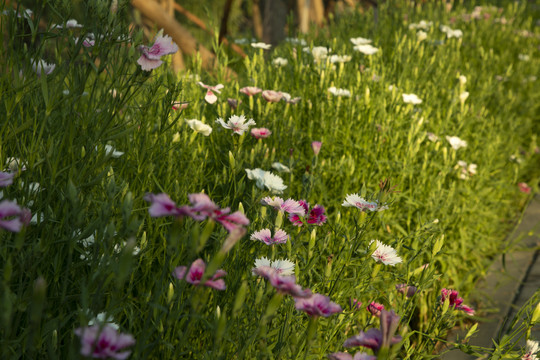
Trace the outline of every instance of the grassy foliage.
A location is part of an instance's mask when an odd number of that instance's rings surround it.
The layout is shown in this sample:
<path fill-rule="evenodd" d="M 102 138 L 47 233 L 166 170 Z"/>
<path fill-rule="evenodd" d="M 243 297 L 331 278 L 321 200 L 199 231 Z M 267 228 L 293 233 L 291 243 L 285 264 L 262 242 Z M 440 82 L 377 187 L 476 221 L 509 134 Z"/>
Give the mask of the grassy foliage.
<path fill-rule="evenodd" d="M 353 56 L 350 62 L 333 64 L 327 59 L 317 60 L 300 45 L 284 44 L 270 52 L 246 46 L 247 59 L 228 58 L 223 49 L 215 48 L 221 64 L 214 73 L 203 72 L 195 59 L 189 72 L 174 76 L 164 66 L 147 73 L 136 64 L 142 39 L 140 32 L 129 37 L 125 7 L 114 17 L 103 3 L 87 10 L 88 20 L 81 29 L 38 29 L 39 8 L 32 20 L 2 14 L 2 29 L 16 35 L 2 39 L 0 119 L 0 164 L 17 157 L 19 170 L 12 185 L 3 189 L 1 198 L 15 200 L 36 215 L 35 221 L 20 233 L 0 232 L 0 314 L 1 354 L 3 358 L 77 358 L 80 344 L 73 331 L 104 311 L 136 339 L 132 358 L 305 358 L 318 359 L 343 349 L 342 342 L 359 331 L 378 326 L 379 320 L 364 309 L 373 300 L 402 316 L 398 332 L 405 338 L 387 357 L 427 359 L 438 342 L 463 314 L 440 303 L 441 288 L 455 288 L 463 294 L 470 292 L 491 258 L 508 247 L 504 240 L 528 197 L 518 191 L 518 182 L 537 183 L 539 90 L 538 30 L 525 4 L 512 3 L 502 10 L 484 9 L 479 19 L 470 18 L 472 9 L 461 5 L 449 11 L 439 3 L 420 7 L 401 2 L 381 6 L 377 24 L 370 13 L 350 12 L 336 16 L 329 27 L 305 38 L 309 47 L 324 46 L 333 54 Z M 212 221 L 150 217 L 144 194 L 165 192 L 178 204 L 188 204 L 188 194 L 203 192 L 223 208 L 243 211 L 250 220 L 248 234 L 264 228 L 281 228 L 291 235 L 287 244 L 270 246 L 243 237 L 229 252 L 220 251 L 228 232 Z M 343 313 L 314 320 L 294 308 L 294 299 L 278 294 L 268 282 L 251 274 L 255 259 L 264 257 L 294 261 L 297 283 L 329 297 L 343 308 Z M 271 208 L 261 205 L 261 198 L 272 195 L 247 178 L 246 169 L 271 170 L 275 161 L 290 167 L 291 173 L 280 173 L 287 187 L 282 196 L 324 205 L 328 219 L 324 225 L 296 227 Z M 194 286 L 171 276 L 176 266 L 191 264 L 197 258 L 227 271 L 225 292 Z M 274 132 L 266 139 L 234 135 L 214 120 L 242 114 Z M 302 98 L 298 104 L 266 102 L 259 94 L 249 98 L 238 91 L 244 85 L 283 91 Z M 388 211 L 368 213 L 341 206 L 348 193 L 389 203 Z M 372 238 L 393 246 L 404 262 L 391 267 L 373 261 Z M 349 37 L 369 37 L 380 51 L 370 57 L 354 50 Z M 198 78 L 208 85 L 225 84 L 215 105 L 206 103 Z M 52 74 L 36 76 L 31 60 L 43 58 L 57 65 Z M 199 119 L 214 128 L 208 138 L 188 127 L 184 119 Z M 408 26 L 423 19 L 433 22 L 424 41 Z M 410 299 L 395 291 L 395 284 L 415 285 L 419 290 Z M 463 38 L 447 38 L 440 24 L 463 30 Z M 459 136 L 468 146 L 454 151 L 445 136 Z M 417 94 L 423 101 L 419 105 L 405 104 L 401 94 Z M 464 175 L 457 161 L 477 164 L 477 172 Z M 351 97 L 335 97 L 327 91 L 333 86 L 351 91 Z M 189 101 L 188 108 L 177 112 L 170 107 L 173 101 Z M 83 47 L 83 38 L 92 31 L 96 41 L 94 47 Z M 389 179 L 399 192 L 378 188 L 382 179 Z M 323 141 L 320 155 L 314 156 L 311 141 Z M 237 70 L 238 77 L 226 79 L 225 65 Z M 272 60 L 279 56 L 289 60 L 284 67 L 275 66 Z M 242 101 L 235 110 L 229 106 L 227 98 Z M 350 306 L 351 298 L 363 302 L 361 309 Z M 125 153 L 117 158 L 106 146 Z M 459 101 L 464 90 L 470 97 Z M 428 132 L 439 138 L 431 142 Z"/>

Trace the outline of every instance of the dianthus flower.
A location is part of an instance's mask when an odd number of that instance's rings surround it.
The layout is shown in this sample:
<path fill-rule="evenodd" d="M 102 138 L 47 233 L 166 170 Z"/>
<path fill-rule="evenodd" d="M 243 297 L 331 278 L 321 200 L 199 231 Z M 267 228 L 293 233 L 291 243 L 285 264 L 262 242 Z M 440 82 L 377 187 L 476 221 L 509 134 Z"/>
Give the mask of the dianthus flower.
<path fill-rule="evenodd" d="M 200 285 L 203 276 L 205 271 L 206 265 L 202 259 L 196 259 L 191 265 L 186 275 L 187 266 L 180 266 L 174 269 L 174 274 L 178 279 L 183 280 L 187 282 L 196 286 Z M 219 269 L 210 279 L 201 284 L 218 290 L 225 290 L 226 286 L 224 280 L 219 278 L 226 276 L 224 275 L 228 274 L 223 270 Z"/>

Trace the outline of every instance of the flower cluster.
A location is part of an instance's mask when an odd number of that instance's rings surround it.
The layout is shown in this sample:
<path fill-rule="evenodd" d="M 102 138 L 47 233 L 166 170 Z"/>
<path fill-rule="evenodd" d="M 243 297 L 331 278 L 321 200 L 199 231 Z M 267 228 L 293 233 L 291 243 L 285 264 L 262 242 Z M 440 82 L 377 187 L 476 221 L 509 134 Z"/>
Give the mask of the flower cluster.
<path fill-rule="evenodd" d="M 463 298 L 459 297 L 458 291 L 444 288 L 441 291 L 441 303 L 445 303 L 447 299 L 449 302 L 449 307 L 466 312 L 469 315 L 474 315 L 475 311 L 468 306 L 463 304 Z"/>
<path fill-rule="evenodd" d="M 249 225 L 249 220 L 242 212 L 238 211 L 230 214 L 230 208 L 219 208 L 205 193 L 190 194 L 189 199 L 191 206 L 186 205 L 179 207 L 172 201 L 168 195 L 164 193 L 158 194 L 147 193 L 143 199 L 151 203 L 149 210 L 150 216 L 155 217 L 173 216 L 178 217 L 188 216 L 199 222 L 208 218 L 220 223 L 229 233 L 238 227 Z"/>
<path fill-rule="evenodd" d="M 20 232 L 23 226 L 29 224 L 32 218 L 30 210 L 25 208 L 21 208 L 16 202 L 5 199 L 0 202 L 0 227 L 11 232 Z M 6 187 L 12 185 L 15 174 L 10 172 L 0 172 L 0 187 Z"/>
<path fill-rule="evenodd" d="M 180 280 L 184 280 L 189 283 L 196 286 L 201 285 L 207 286 L 219 290 L 225 290 L 226 286 L 224 280 L 220 279 L 228 273 L 221 269 L 217 270 L 215 274 L 208 280 L 201 283 L 206 267 L 206 265 L 203 260 L 199 258 L 193 262 L 188 271 L 186 266 L 179 266 L 174 269 L 174 276 Z"/>

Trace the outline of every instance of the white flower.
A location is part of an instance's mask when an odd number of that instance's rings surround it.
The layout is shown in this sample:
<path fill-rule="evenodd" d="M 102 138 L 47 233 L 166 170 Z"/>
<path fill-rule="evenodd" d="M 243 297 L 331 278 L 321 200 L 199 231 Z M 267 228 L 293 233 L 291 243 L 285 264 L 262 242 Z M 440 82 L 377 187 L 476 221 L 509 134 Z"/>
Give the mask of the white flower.
<path fill-rule="evenodd" d="M 461 30 L 457 29 L 452 29 L 449 27 L 445 25 L 441 25 L 440 28 L 440 30 L 446 34 L 447 38 L 453 38 L 451 37 L 460 38 L 463 36 L 463 32 Z"/>
<path fill-rule="evenodd" d="M 269 50 L 272 46 L 271 44 L 267 44 L 262 42 L 257 42 L 255 43 L 251 43 L 251 45 L 252 47 L 267 50 Z"/>
<path fill-rule="evenodd" d="M 451 136 L 446 136 L 447 141 L 450 143 L 451 147 L 455 150 L 457 150 L 463 147 L 467 147 L 467 142 L 455 136 L 449 137 Z"/>
<path fill-rule="evenodd" d="M 371 256 L 374 260 L 378 262 L 382 262 L 383 264 L 388 265 L 394 266 L 397 264 L 402 262 L 402 260 L 397 254 L 396 250 L 390 246 L 384 244 L 378 240 L 371 240 L 370 245 L 375 241 L 376 241 L 377 248 L 376 249 Z"/>
<path fill-rule="evenodd" d="M 536 355 L 540 349 L 539 342 L 531 340 L 527 340 L 526 345 L 526 354 L 520 359 L 523 360 L 537 360 L 538 358 Z"/>
<path fill-rule="evenodd" d="M 7 170 L 8 169 L 12 172 L 22 171 L 26 171 L 26 167 L 20 159 L 12 157 L 10 157 L 6 159 Z"/>
<path fill-rule="evenodd" d="M 465 161 L 459 160 L 456 166 L 455 165 L 455 169 L 458 169 L 459 171 L 458 177 L 463 180 L 468 180 L 470 176 L 475 175 L 477 172 L 477 164 L 472 163 L 468 165 Z"/>
<path fill-rule="evenodd" d="M 265 257 L 263 257 L 255 260 L 255 269 L 263 267 L 269 267 L 275 270 L 277 274 L 286 276 L 287 275 L 293 275 L 294 273 L 295 264 L 287 259 L 283 259 L 272 261 Z M 252 273 L 256 276 L 255 272 Z"/>
<path fill-rule="evenodd" d="M 39 76 L 41 76 L 43 72 L 45 75 L 49 75 L 54 70 L 56 65 L 54 64 L 50 64 L 44 61 L 43 59 L 37 60 L 34 59 L 32 62 L 32 67 L 34 71 Z"/>
<path fill-rule="evenodd" d="M 409 29 L 419 29 L 424 30 L 426 31 L 430 29 L 430 28 L 433 24 L 433 22 L 427 22 L 424 20 L 422 20 L 418 23 L 412 23 L 409 25 Z"/>
<path fill-rule="evenodd" d="M 255 120 L 251 119 L 246 122 L 246 117 L 243 115 L 238 116 L 234 115 L 229 118 L 227 123 L 224 122 L 222 118 L 219 118 L 215 121 L 219 123 L 225 128 L 230 129 L 235 133 L 241 135 L 248 130 L 250 125 L 256 125 Z"/>
<path fill-rule="evenodd" d="M 329 58 L 330 63 L 342 63 L 349 62 L 352 58 L 352 56 L 348 55 L 331 55 Z"/>
<path fill-rule="evenodd" d="M 187 120 L 186 118 L 186 122 L 189 126 L 192 129 L 196 132 L 203 134 L 204 136 L 208 136 L 210 135 L 212 131 L 212 127 L 196 119 Z"/>
<path fill-rule="evenodd" d="M 519 54 L 518 57 L 519 60 L 524 61 L 528 61 L 530 60 L 530 56 L 526 54 Z"/>
<path fill-rule="evenodd" d="M 460 101 L 460 102 L 464 103 L 469 96 L 469 92 L 465 91 L 463 92 L 459 95 Z"/>
<path fill-rule="evenodd" d="M 427 33 L 421 30 L 417 32 L 416 36 L 418 41 L 422 41 L 426 39 L 427 37 Z"/>
<path fill-rule="evenodd" d="M 279 172 L 291 173 L 290 172 L 290 168 L 278 162 L 274 162 L 272 165 L 272 169 L 273 168 Z"/>
<path fill-rule="evenodd" d="M 121 157 L 124 153 L 125 152 L 116 151 L 118 150 L 114 149 L 111 145 L 105 145 L 105 153 L 107 156 L 111 156 L 115 158 L 117 158 Z"/>
<path fill-rule="evenodd" d="M 388 91 L 394 91 L 392 90 L 397 89 L 397 86 L 393 85 L 389 85 L 388 87 Z"/>
<path fill-rule="evenodd" d="M 427 133 L 428 139 L 432 142 L 437 142 L 439 139 L 439 137 L 433 133 L 429 132 Z"/>
<path fill-rule="evenodd" d="M 265 187 L 270 191 L 274 193 L 280 193 L 287 188 L 287 186 L 283 184 L 283 180 L 278 176 L 273 174 L 270 172 L 266 172 L 263 179 Z"/>
<path fill-rule="evenodd" d="M 341 96 L 350 97 L 351 95 L 350 91 L 346 89 L 342 89 L 334 87 L 330 87 L 329 89 L 328 87 L 328 91 L 335 96 Z"/>
<path fill-rule="evenodd" d="M 402 94 L 403 101 L 406 103 L 413 104 L 418 104 L 422 103 L 422 101 L 417 95 L 413 94 Z"/>
<path fill-rule="evenodd" d="M 464 75 L 460 75 L 459 77 L 459 81 L 461 85 L 465 85 L 467 81 L 467 79 Z"/>
<path fill-rule="evenodd" d="M 288 60 L 286 58 L 278 57 L 274 59 L 273 60 L 273 65 L 281 67 L 281 66 L 285 66 L 288 65 Z"/>
<path fill-rule="evenodd" d="M 271 173 L 272 172 L 265 171 L 259 168 L 254 169 L 245 169 L 249 180 L 256 180 L 256 186 L 262 189 L 265 187 L 269 190 L 274 193 L 280 193 L 288 187 L 283 184 L 283 180 L 278 176 Z"/>
<path fill-rule="evenodd" d="M 308 47 L 303 48 L 303 52 L 311 53 L 316 63 L 327 58 L 328 54 L 328 53 L 332 50 L 322 46 L 316 46 L 311 49 Z"/>
<path fill-rule="evenodd" d="M 357 194 L 348 194 L 342 205 L 342 206 L 347 207 L 355 207 L 363 211 L 369 210 L 370 211 L 382 211 L 388 209 L 388 206 L 384 205 L 385 206 L 379 206 L 378 202 L 374 201 L 375 202 L 370 202 L 361 197 Z"/>
<path fill-rule="evenodd" d="M 369 44 L 365 44 L 367 45 L 355 45 L 353 49 L 362 53 L 366 55 L 372 55 L 378 52 L 379 50 L 379 49 Z"/>
<path fill-rule="evenodd" d="M 102 312 L 88 322 L 88 326 L 99 325 L 104 325 L 106 324 L 110 326 L 116 330 L 119 330 L 119 325 L 115 323 L 114 324 L 114 320 L 112 316 L 107 316 L 106 312 Z"/>
<path fill-rule="evenodd" d="M 350 38 L 351 43 L 356 46 L 361 45 L 365 45 L 373 43 L 371 39 L 367 39 L 362 37 L 359 37 L 355 38 Z"/>
<path fill-rule="evenodd" d="M 279 259 L 272 262 L 271 267 L 275 269 L 278 274 L 283 275 L 293 275 L 294 273 L 295 264 L 289 260 L 287 259 Z"/>

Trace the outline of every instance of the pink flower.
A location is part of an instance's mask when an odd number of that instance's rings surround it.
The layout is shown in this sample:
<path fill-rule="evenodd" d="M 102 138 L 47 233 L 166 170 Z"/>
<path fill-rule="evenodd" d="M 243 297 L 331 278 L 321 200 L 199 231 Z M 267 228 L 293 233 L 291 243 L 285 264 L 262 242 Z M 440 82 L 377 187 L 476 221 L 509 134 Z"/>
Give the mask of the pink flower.
<path fill-rule="evenodd" d="M 279 211 L 283 211 L 290 214 L 296 214 L 303 217 L 306 213 L 305 207 L 298 201 L 294 200 L 290 198 L 285 201 L 279 197 L 269 198 L 271 197 L 266 197 L 261 200 L 262 204 L 271 206 L 275 209 Z"/>
<path fill-rule="evenodd" d="M 265 128 L 254 128 L 252 129 L 251 130 L 251 135 L 257 139 L 260 139 L 269 137 L 272 133 L 269 129 Z"/>
<path fill-rule="evenodd" d="M 309 214 L 309 216 L 307 222 L 309 224 L 316 225 L 320 226 L 326 222 L 327 218 L 324 214 L 325 210 L 322 206 L 317 204 L 312 209 Z"/>
<path fill-rule="evenodd" d="M 249 87 L 244 87 L 239 90 L 242 93 L 248 96 L 252 96 L 257 94 L 261 92 L 262 90 L 261 88 L 255 87 L 247 86 Z"/>
<path fill-rule="evenodd" d="M 311 291 L 308 289 L 303 289 L 300 285 L 296 284 L 296 280 L 295 276 L 281 276 L 275 271 L 274 273 L 270 274 L 269 279 L 271 285 L 279 292 L 283 294 L 287 294 L 292 296 L 296 298 L 306 298 L 312 295 Z"/>
<path fill-rule="evenodd" d="M 278 102 L 283 98 L 283 94 L 282 93 L 278 91 L 268 90 L 264 90 L 262 93 L 262 97 L 268 102 Z"/>
<path fill-rule="evenodd" d="M 309 204 L 305 200 L 301 200 L 297 202 L 304 208 L 305 214 L 308 214 L 307 224 L 316 225 L 320 226 L 326 222 L 327 218 L 324 214 L 325 211 L 323 207 L 317 204 L 310 212 L 309 208 Z M 289 219 L 294 226 L 303 226 L 303 222 L 299 213 L 293 213 L 289 215 Z"/>
<path fill-rule="evenodd" d="M 403 294 L 408 298 L 412 297 L 416 292 L 417 291 L 417 287 L 408 285 L 406 284 L 398 284 L 395 286 L 397 291 Z"/>
<path fill-rule="evenodd" d="M 244 214 L 239 211 L 229 214 L 230 210 L 229 208 L 225 208 L 217 211 L 214 214 L 213 219 L 220 223 L 228 232 L 232 232 L 234 230 L 238 227 L 244 225 L 249 225 L 250 221 Z"/>
<path fill-rule="evenodd" d="M 15 173 L 1 172 L 0 170 L 0 187 L 6 187 L 12 184 L 13 183 L 13 179 L 15 175 Z"/>
<path fill-rule="evenodd" d="M 373 315 L 377 317 L 378 317 L 381 315 L 381 311 L 384 310 L 384 305 L 375 302 L 371 302 L 367 307 L 366 309 Z"/>
<path fill-rule="evenodd" d="M 26 209 L 20 207 L 14 202 L 7 200 L 3 200 L 0 204 L 0 227 L 11 232 L 20 232 L 23 225 L 27 225 L 31 217 L 30 211 Z"/>
<path fill-rule="evenodd" d="M 207 194 L 201 193 L 197 193 L 193 194 L 189 194 L 188 197 L 191 204 L 191 211 L 200 213 L 199 215 L 195 215 L 193 219 L 199 220 L 203 220 L 207 217 L 212 217 L 215 212 L 219 210 L 219 207 L 211 200 Z"/>
<path fill-rule="evenodd" d="M 269 280 L 272 275 L 277 273 L 276 269 L 270 266 L 259 266 L 257 267 L 252 269 L 252 273 L 255 275 L 260 276 L 268 280 Z"/>
<path fill-rule="evenodd" d="M 264 229 L 251 234 L 251 240 L 259 240 L 267 245 L 282 244 L 287 242 L 289 236 L 286 232 L 280 229 L 276 231 L 273 238 L 272 238 L 270 229 Z"/>
<path fill-rule="evenodd" d="M 531 192 L 531 188 L 527 183 L 521 182 L 519 184 L 518 182 L 519 191 L 523 192 L 521 193 L 529 194 Z"/>
<path fill-rule="evenodd" d="M 127 359 L 131 353 L 131 351 L 118 352 L 125 348 L 135 344 L 135 340 L 132 335 L 119 333 L 117 331 L 112 325 L 106 325 L 102 328 L 98 325 L 94 325 L 88 327 L 78 328 L 74 330 L 75 334 L 79 336 L 81 340 L 81 348 L 80 352 L 83 356 L 103 359 L 107 358 L 122 359 Z"/>
<path fill-rule="evenodd" d="M 463 298 L 459 297 L 458 291 L 444 288 L 441 291 L 441 303 L 444 303 L 448 298 L 449 302 L 449 307 L 452 307 L 458 310 L 462 310 L 469 315 L 474 315 L 474 310 L 468 306 L 463 304 Z"/>
<path fill-rule="evenodd" d="M 239 211 L 230 214 L 230 208 L 220 209 L 205 193 L 199 193 L 197 194 L 190 194 L 189 199 L 192 205 L 190 209 L 192 213 L 191 216 L 196 220 L 203 220 L 208 217 L 220 223 L 229 233 L 239 226 L 244 225 L 249 225 L 249 219 Z M 198 215 L 193 213 L 199 213 Z"/>
<path fill-rule="evenodd" d="M 337 304 L 331 301 L 329 297 L 316 293 L 307 298 L 295 298 L 295 305 L 296 309 L 302 311 L 306 312 L 310 316 L 321 316 L 328 317 L 333 314 L 341 312 L 342 308 Z"/>
<path fill-rule="evenodd" d="M 219 94 L 221 89 L 224 88 L 224 85 L 220 84 L 214 86 L 206 85 L 203 83 L 199 81 L 198 84 L 202 87 L 207 89 L 207 94 L 206 92 L 205 100 L 210 104 L 214 104 L 217 100 L 217 96 L 212 92 L 214 91 Z"/>
<path fill-rule="evenodd" d="M 318 141 L 313 141 L 311 144 L 312 149 L 316 157 L 319 153 L 322 145 L 322 142 Z"/>
<path fill-rule="evenodd" d="M 193 262 L 186 274 L 187 266 L 180 266 L 174 269 L 174 274 L 177 278 L 181 280 L 183 279 L 189 283 L 196 286 L 200 285 L 205 271 L 206 265 L 203 260 L 199 258 Z M 223 270 L 216 270 L 216 272 L 210 279 L 205 281 L 202 285 L 207 286 L 213 288 L 217 290 L 225 290 L 226 286 L 224 280 L 219 278 L 226 276 L 224 275 L 228 274 Z"/>
<path fill-rule="evenodd" d="M 178 47 L 172 40 L 169 36 L 158 35 L 155 40 L 154 44 L 150 48 L 143 45 L 139 46 L 139 50 L 141 53 L 141 55 L 137 62 L 141 67 L 141 69 L 145 71 L 149 71 L 158 67 L 162 64 L 161 56 L 172 54 L 178 51 Z"/>
<path fill-rule="evenodd" d="M 179 207 L 172 201 L 168 195 L 164 193 L 156 194 L 149 193 L 144 196 L 144 200 L 151 203 L 149 210 L 150 217 L 155 217 L 174 216 L 178 217 L 185 216 L 192 216 L 191 212 L 189 208 L 185 206 Z"/>
<path fill-rule="evenodd" d="M 380 349 L 384 347 L 389 347 L 400 342 L 401 340 L 401 336 L 394 336 L 395 333 L 399 324 L 400 317 L 396 315 L 393 311 L 382 310 L 381 312 L 380 329 L 372 328 L 365 332 L 362 331 L 357 335 L 347 339 L 343 345 L 345 347 L 352 347 L 363 346 L 372 349 L 377 354 Z"/>
<path fill-rule="evenodd" d="M 359 352 L 353 355 L 348 353 L 342 352 L 338 352 L 336 353 L 332 353 L 327 356 L 331 360 L 376 360 L 377 358 L 376 356 L 370 355 L 363 353 Z"/>
<path fill-rule="evenodd" d="M 171 105 L 173 110 L 177 111 L 179 110 L 183 110 L 188 108 L 189 104 L 188 102 L 178 101 L 173 101 Z"/>

